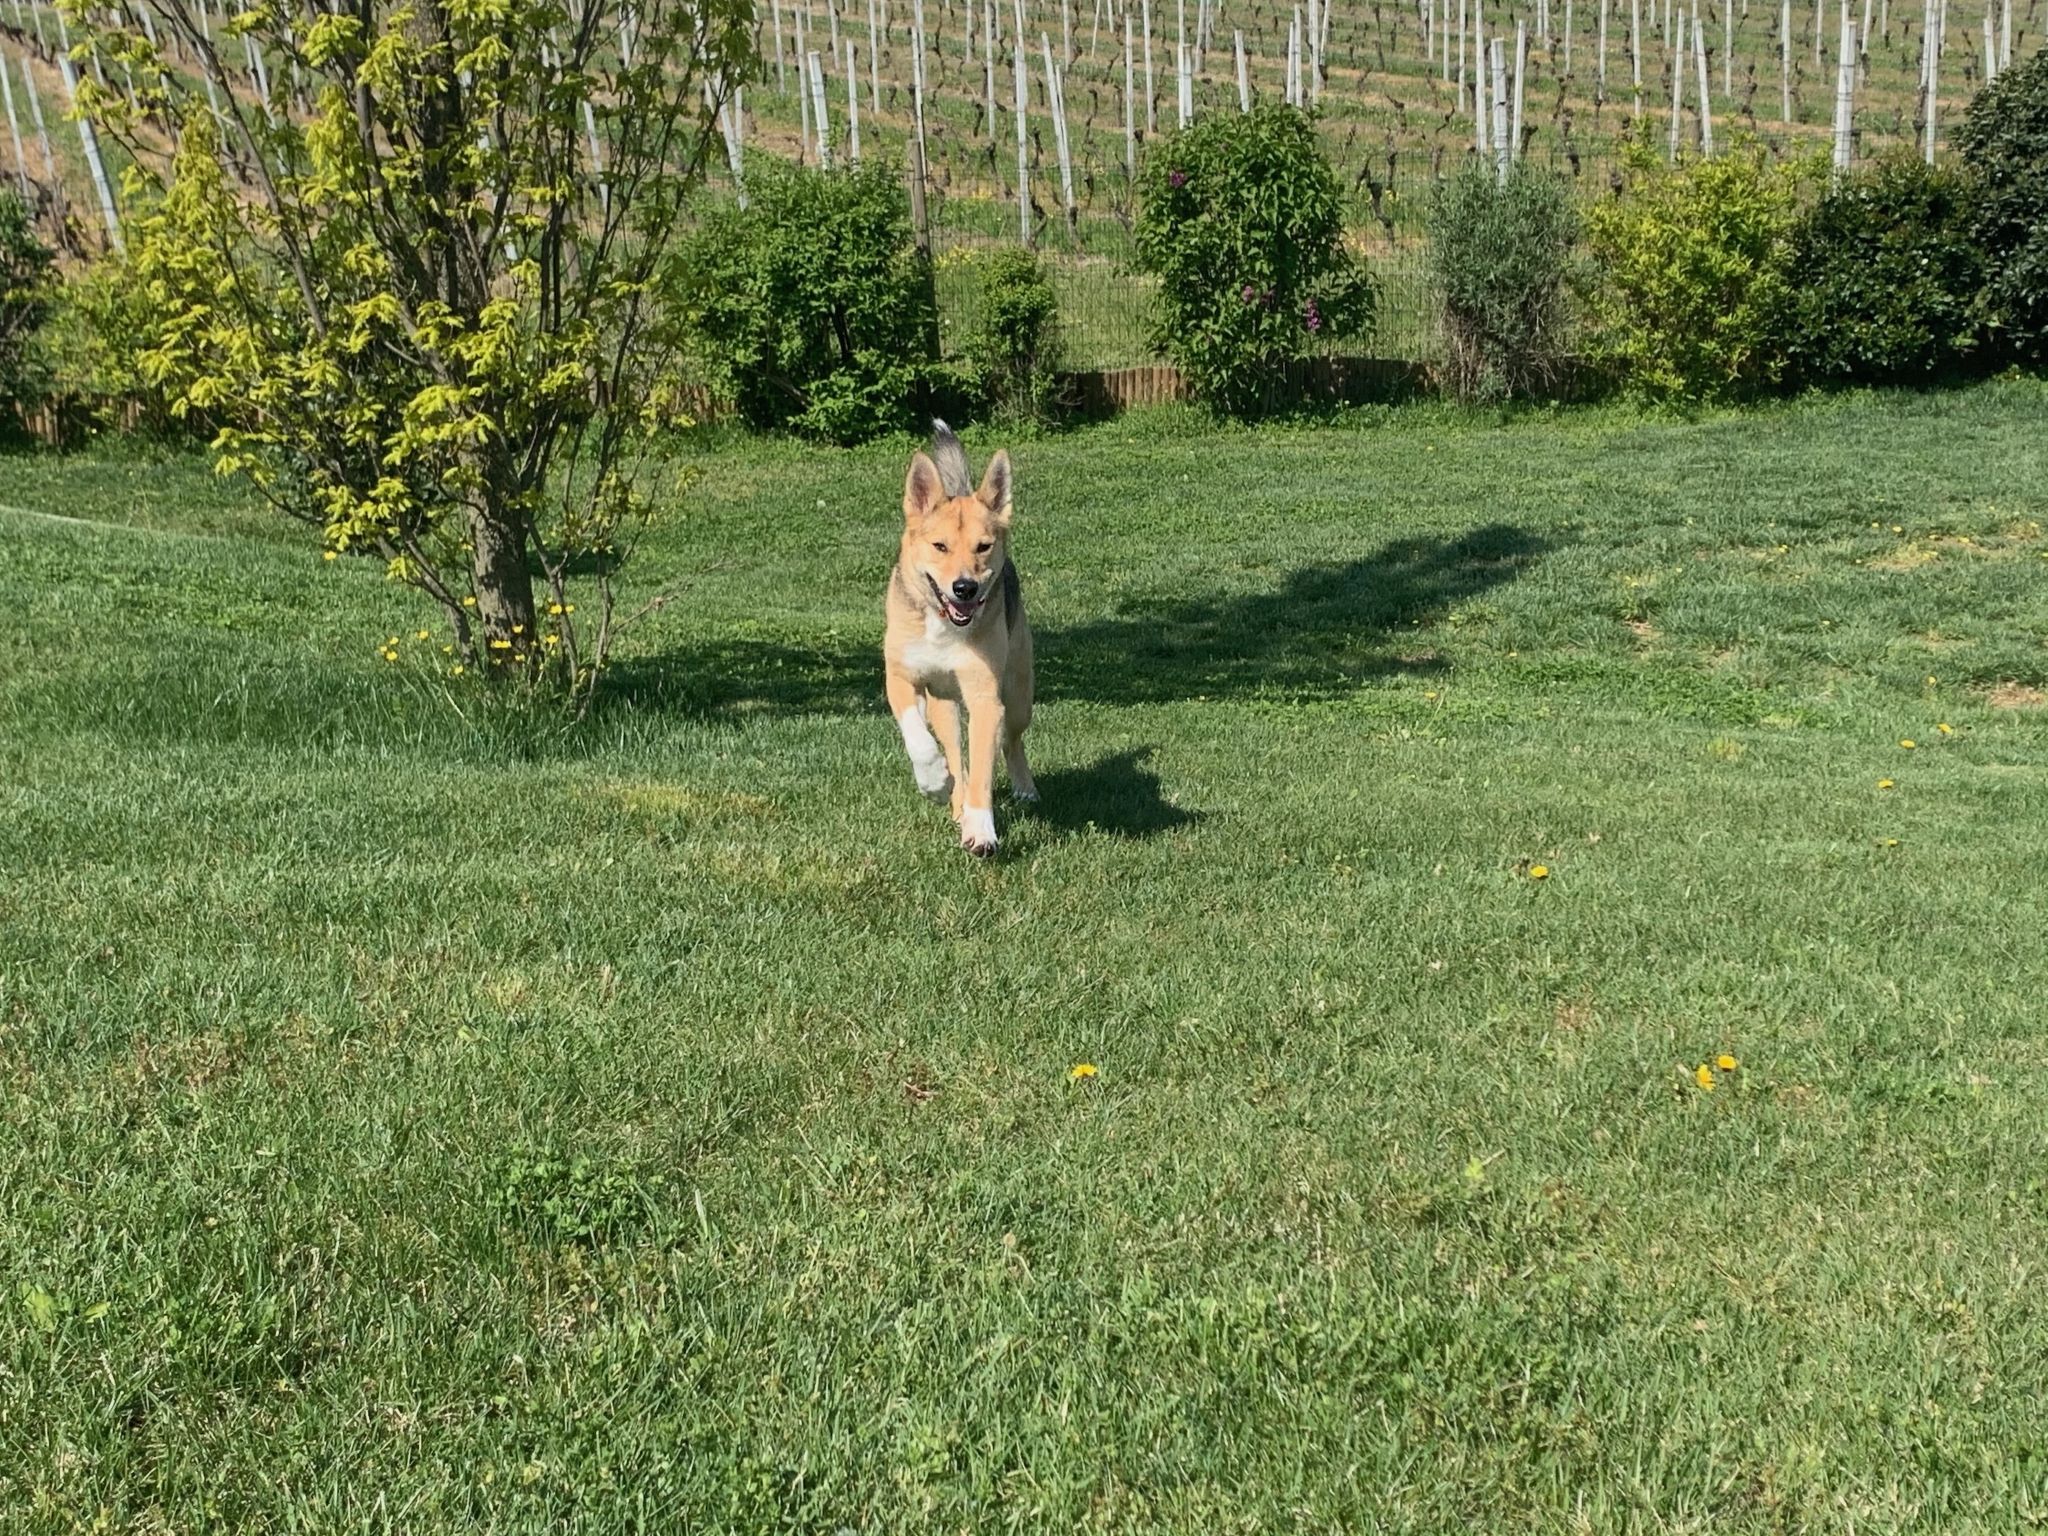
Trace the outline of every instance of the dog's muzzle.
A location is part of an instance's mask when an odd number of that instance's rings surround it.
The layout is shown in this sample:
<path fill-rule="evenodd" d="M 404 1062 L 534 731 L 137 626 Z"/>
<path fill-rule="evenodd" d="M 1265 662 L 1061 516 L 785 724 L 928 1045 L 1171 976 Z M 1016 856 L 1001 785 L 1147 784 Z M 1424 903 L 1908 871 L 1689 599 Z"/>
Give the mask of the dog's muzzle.
<path fill-rule="evenodd" d="M 972 598 L 950 595 L 941 590 L 927 573 L 926 579 L 948 622 L 957 627 L 964 627 L 972 621 L 987 600 L 987 589 L 976 589 Z"/>

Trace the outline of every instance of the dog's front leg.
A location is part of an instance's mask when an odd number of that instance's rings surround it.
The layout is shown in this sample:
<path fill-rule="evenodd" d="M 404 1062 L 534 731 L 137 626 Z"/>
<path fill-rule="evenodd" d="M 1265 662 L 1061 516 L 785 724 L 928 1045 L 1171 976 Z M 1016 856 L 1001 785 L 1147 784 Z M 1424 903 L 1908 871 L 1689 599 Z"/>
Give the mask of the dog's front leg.
<path fill-rule="evenodd" d="M 954 779 L 928 725 L 923 698 L 908 677 L 891 668 L 885 677 L 885 689 L 892 714 L 897 720 L 918 788 L 927 798 L 937 802 L 946 802 L 954 787 Z"/>
<path fill-rule="evenodd" d="M 993 784 L 995 764 L 1003 731 L 1003 707 L 997 680 L 992 673 L 985 678 L 962 678 L 963 699 L 968 713 L 966 783 L 960 826 L 962 846 L 977 855 L 993 854 L 999 844 L 993 820 Z"/>

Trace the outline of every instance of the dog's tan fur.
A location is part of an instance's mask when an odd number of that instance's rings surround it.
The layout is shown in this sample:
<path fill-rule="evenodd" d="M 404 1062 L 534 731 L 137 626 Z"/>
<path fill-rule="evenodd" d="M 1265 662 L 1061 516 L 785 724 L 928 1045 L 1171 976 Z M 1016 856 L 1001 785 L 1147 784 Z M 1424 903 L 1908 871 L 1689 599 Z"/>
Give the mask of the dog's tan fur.
<path fill-rule="evenodd" d="M 1015 799 L 1038 798 L 1022 744 L 1033 706 L 1032 638 L 1007 546 L 1011 515 L 1010 459 L 1000 451 L 990 463 L 979 489 L 967 495 L 965 461 L 950 433 L 941 427 L 939 456 L 956 467 L 951 495 L 937 465 L 922 451 L 913 457 L 905 482 L 903 540 L 887 591 L 884 654 L 886 691 L 921 790 L 934 801 L 948 797 L 963 847 L 978 854 L 994 853 L 998 842 L 993 819 L 994 764 L 999 741 Z M 972 581 L 977 595 L 971 606 L 950 597 L 959 581 Z M 959 733 L 960 709 L 967 714 L 967 754 L 963 773 Z M 944 757 L 932 749 L 934 732 Z"/>

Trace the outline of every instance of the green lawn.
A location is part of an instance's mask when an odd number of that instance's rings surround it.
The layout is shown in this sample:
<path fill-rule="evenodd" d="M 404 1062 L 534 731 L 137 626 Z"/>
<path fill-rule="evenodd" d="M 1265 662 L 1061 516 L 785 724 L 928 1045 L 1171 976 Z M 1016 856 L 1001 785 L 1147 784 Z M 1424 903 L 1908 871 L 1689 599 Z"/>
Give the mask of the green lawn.
<path fill-rule="evenodd" d="M 849 453 L 723 441 L 640 575 L 685 593 L 637 634 L 599 717 L 566 731 L 443 689 L 433 622 L 361 561 L 328 563 L 187 458 L 0 458 L 0 1521 L 7 1530 L 1562 1532 L 2013 1532 L 2048 1516 L 2048 1050 L 2041 934 L 2048 828 L 2048 386 L 2013 382 L 1950 395 L 1846 398 L 1680 424 L 1599 411 L 1497 422 L 1416 407 L 1311 429 L 1224 430 L 1166 412 L 1017 446 L 1018 548 L 1040 640 L 1039 813 L 1007 814 L 1002 857 L 973 862 L 916 792 L 879 690 L 879 612 L 906 444 Z M 1742 1063 L 1703 1092 L 1693 1069 L 1724 1052 Z"/>

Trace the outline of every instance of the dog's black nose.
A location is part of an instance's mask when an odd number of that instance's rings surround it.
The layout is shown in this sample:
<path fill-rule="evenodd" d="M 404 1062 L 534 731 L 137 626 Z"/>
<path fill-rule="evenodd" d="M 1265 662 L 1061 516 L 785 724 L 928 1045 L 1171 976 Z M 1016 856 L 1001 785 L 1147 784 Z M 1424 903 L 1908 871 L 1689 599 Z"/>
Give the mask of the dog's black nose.
<path fill-rule="evenodd" d="M 952 590 L 955 597 L 962 602 L 971 601 L 978 593 L 978 584 L 974 579 L 964 576 L 955 580 L 952 585 Z"/>

